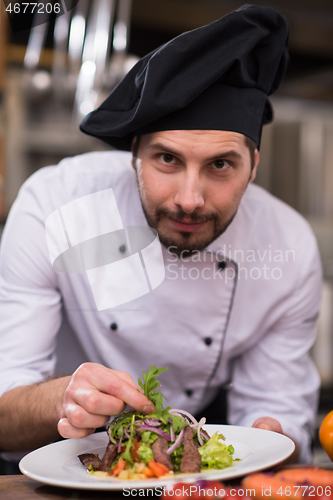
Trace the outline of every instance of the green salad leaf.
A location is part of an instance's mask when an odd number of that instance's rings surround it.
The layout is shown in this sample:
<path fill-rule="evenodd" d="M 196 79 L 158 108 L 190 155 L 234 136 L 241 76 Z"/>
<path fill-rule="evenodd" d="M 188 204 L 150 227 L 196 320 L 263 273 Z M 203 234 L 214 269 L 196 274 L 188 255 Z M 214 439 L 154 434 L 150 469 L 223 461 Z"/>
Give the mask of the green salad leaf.
<path fill-rule="evenodd" d="M 179 472 L 180 470 L 180 466 L 181 460 L 183 453 L 184 447 L 182 443 L 171 455 L 171 459 L 173 463 L 175 471 L 175 472 Z"/>
<path fill-rule="evenodd" d="M 146 464 L 148 464 L 150 460 L 154 460 L 154 457 L 151 446 L 149 444 L 143 443 L 138 447 L 137 458 L 138 460 L 145 463 Z"/>
<path fill-rule="evenodd" d="M 151 445 L 157 440 L 159 436 L 157 434 L 153 433 L 150 431 L 146 431 L 141 434 L 141 441 L 149 445 Z"/>
<path fill-rule="evenodd" d="M 232 454 L 234 453 L 234 449 L 232 445 L 227 446 L 219 440 L 225 440 L 225 437 L 217 432 L 203 445 L 197 449 L 202 457 L 201 468 L 204 469 L 212 468 L 217 469 L 222 469 L 231 465 L 233 461 Z"/>
<path fill-rule="evenodd" d="M 139 386 L 143 389 L 145 396 L 155 405 L 155 410 L 156 418 L 160 418 L 162 414 L 163 410 L 163 400 L 164 398 L 162 394 L 158 392 L 158 388 L 161 386 L 160 382 L 155 378 L 168 369 L 164 367 L 158 369 L 154 366 L 151 366 L 148 372 L 142 371 L 143 379 L 143 383 L 139 377 L 138 382 Z"/>

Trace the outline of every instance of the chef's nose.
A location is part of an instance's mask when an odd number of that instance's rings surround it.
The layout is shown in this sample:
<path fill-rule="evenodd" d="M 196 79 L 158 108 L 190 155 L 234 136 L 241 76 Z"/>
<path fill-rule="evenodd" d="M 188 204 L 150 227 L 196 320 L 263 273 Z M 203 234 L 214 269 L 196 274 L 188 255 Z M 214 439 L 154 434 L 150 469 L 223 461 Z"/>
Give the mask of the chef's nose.
<path fill-rule="evenodd" d="M 192 173 L 187 173 L 186 171 L 180 180 L 174 199 L 175 204 L 179 206 L 183 209 L 185 213 L 191 213 L 198 208 L 202 208 L 205 204 L 202 189 L 202 187 L 199 176 Z"/>

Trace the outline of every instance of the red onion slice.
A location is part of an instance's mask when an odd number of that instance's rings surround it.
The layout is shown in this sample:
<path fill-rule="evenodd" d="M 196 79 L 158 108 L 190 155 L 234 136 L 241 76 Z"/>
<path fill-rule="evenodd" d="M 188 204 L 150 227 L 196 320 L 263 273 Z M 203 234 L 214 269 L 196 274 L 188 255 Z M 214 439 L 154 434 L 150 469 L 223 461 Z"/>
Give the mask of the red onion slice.
<path fill-rule="evenodd" d="M 171 422 L 170 427 L 170 433 L 171 441 L 174 442 L 175 440 L 175 432 L 173 428 L 173 424 Z"/>
<path fill-rule="evenodd" d="M 210 437 L 206 431 L 202 429 L 201 428 L 201 432 L 204 438 L 208 441 L 210 438 Z"/>
<path fill-rule="evenodd" d="M 121 451 L 122 440 L 122 436 L 121 436 L 119 441 L 118 444 L 117 452 L 120 453 Z"/>
<path fill-rule="evenodd" d="M 197 428 L 197 437 L 200 445 L 202 446 L 203 444 L 203 440 L 201 434 L 201 427 L 206 423 L 206 419 L 204 416 L 203 419 L 202 417 L 198 423 Z"/>
<path fill-rule="evenodd" d="M 167 453 L 169 455 L 171 455 L 180 445 L 182 441 L 184 435 L 185 429 L 184 427 L 180 432 L 176 440 L 173 444 L 173 445 L 168 448 Z"/>
<path fill-rule="evenodd" d="M 152 418 L 153 419 L 144 419 L 144 423 L 149 426 L 158 427 L 162 425 L 162 422 Z"/>
<path fill-rule="evenodd" d="M 180 416 L 182 417 L 186 416 L 193 424 L 198 424 L 198 423 L 194 416 L 188 412 L 184 410 L 180 409 L 172 409 L 168 411 L 172 415 Z"/>
<path fill-rule="evenodd" d="M 171 439 L 170 435 L 163 431 L 155 427 L 146 425 L 143 425 L 139 427 L 138 426 L 136 430 L 139 432 L 146 431 L 150 431 L 155 433 L 161 436 L 161 437 L 165 437 L 168 441 L 171 441 Z"/>

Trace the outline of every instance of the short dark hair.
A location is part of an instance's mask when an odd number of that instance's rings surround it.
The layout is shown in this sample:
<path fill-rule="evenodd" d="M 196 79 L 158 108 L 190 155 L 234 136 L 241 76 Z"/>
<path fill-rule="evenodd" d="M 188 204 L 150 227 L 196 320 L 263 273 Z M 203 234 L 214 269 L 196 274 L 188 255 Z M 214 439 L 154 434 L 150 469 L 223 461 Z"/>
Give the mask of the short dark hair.
<path fill-rule="evenodd" d="M 256 142 L 247 136 L 243 136 L 245 137 L 245 145 L 249 148 L 251 167 L 251 171 L 253 170 L 255 163 L 255 151 L 257 147 L 257 146 Z M 135 160 L 137 156 L 140 143 L 141 135 L 138 135 L 134 137 L 136 137 L 136 141 L 133 150 L 133 156 L 134 160 Z"/>
<path fill-rule="evenodd" d="M 141 137 L 141 135 L 138 135 L 134 137 L 136 138 L 135 144 L 133 150 L 133 155 L 134 161 L 137 157 L 138 151 L 140 143 Z"/>
<path fill-rule="evenodd" d="M 249 136 L 244 136 L 245 138 L 245 145 L 249 148 L 251 167 L 251 171 L 252 171 L 255 165 L 255 150 L 256 150 L 258 146 L 255 141 L 248 137 Z"/>

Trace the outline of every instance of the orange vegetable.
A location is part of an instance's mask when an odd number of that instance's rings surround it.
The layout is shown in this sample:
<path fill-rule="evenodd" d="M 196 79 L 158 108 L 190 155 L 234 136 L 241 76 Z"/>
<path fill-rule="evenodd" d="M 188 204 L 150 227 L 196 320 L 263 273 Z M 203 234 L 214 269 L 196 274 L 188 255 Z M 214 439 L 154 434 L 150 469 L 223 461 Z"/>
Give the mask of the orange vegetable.
<path fill-rule="evenodd" d="M 333 486 L 333 470 L 327 470 L 318 468 L 314 468 L 302 468 L 288 469 L 280 471 L 275 476 L 283 481 L 287 481 L 295 485 L 298 484 L 304 484 L 308 483 L 314 486 L 323 486 L 321 487 L 329 486 Z"/>
<path fill-rule="evenodd" d="M 320 427 L 319 434 L 320 443 L 328 455 L 333 462 L 333 411 L 331 411 L 324 419 Z"/>
<path fill-rule="evenodd" d="M 170 472 L 168 468 L 164 465 L 158 462 L 153 461 L 155 460 L 150 460 L 148 464 L 148 466 L 154 474 L 157 477 L 161 477 Z"/>
<path fill-rule="evenodd" d="M 291 498 L 300 500 L 305 498 L 302 495 L 302 489 L 297 489 L 293 487 L 294 483 L 291 481 L 285 481 L 271 474 L 258 473 L 256 474 L 252 474 L 246 477 L 242 482 L 242 486 L 244 490 L 247 490 L 247 495 L 253 498 L 253 497 L 260 500 L 266 500 L 269 498 L 273 498 L 281 500 L 286 500 Z"/>
<path fill-rule="evenodd" d="M 125 468 L 126 464 L 126 461 L 121 457 L 119 457 L 119 459 L 112 472 L 112 474 L 116 476 L 120 474 Z"/>
<path fill-rule="evenodd" d="M 140 443 L 135 440 L 134 438 L 132 441 L 132 442 L 134 446 L 133 452 L 132 453 L 132 457 L 134 461 L 137 461 L 137 455 L 139 447 L 140 447 Z"/>
<path fill-rule="evenodd" d="M 148 477 L 155 477 L 155 475 L 149 467 L 145 467 L 142 471 L 142 473 L 146 475 Z"/>

